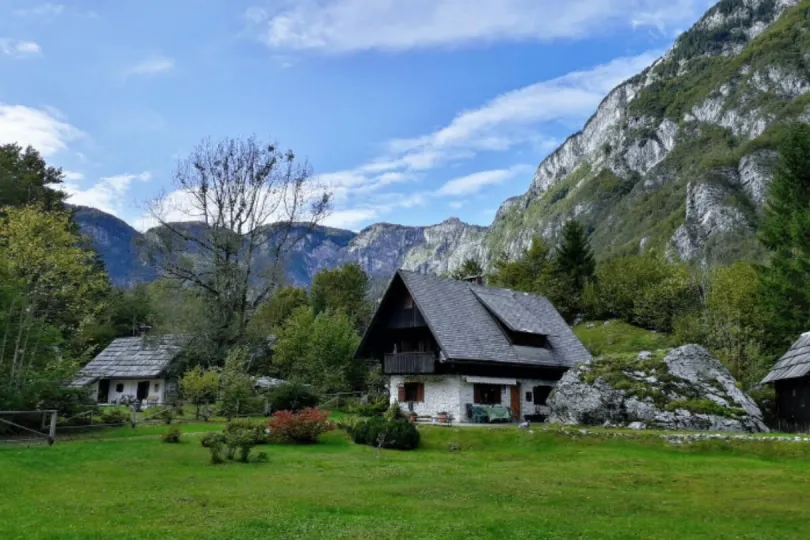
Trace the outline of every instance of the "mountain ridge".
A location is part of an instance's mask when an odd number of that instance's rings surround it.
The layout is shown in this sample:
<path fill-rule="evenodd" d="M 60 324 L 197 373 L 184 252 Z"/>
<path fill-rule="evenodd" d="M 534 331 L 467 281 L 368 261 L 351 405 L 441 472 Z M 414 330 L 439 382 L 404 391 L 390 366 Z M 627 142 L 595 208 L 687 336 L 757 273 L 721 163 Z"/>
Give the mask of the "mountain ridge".
<path fill-rule="evenodd" d="M 467 224 L 454 217 L 430 226 L 410 226 L 377 222 L 356 233 L 339 229 L 317 228 L 296 248 L 290 273 L 292 282 L 306 285 L 317 270 L 355 261 L 373 276 L 388 276 L 398 268 L 445 274 L 473 257 L 488 267 L 501 254 L 515 258 L 538 234 L 552 242 L 566 221 L 577 218 L 585 225 L 598 258 L 657 250 L 668 256 L 707 265 L 760 256 L 754 237 L 776 159 L 775 149 L 785 126 L 794 121 L 810 121 L 810 7 L 810 0 L 721 0 L 676 40 L 672 47 L 651 65 L 611 90 L 581 128 L 540 162 L 525 193 L 503 201 L 490 227 Z"/>

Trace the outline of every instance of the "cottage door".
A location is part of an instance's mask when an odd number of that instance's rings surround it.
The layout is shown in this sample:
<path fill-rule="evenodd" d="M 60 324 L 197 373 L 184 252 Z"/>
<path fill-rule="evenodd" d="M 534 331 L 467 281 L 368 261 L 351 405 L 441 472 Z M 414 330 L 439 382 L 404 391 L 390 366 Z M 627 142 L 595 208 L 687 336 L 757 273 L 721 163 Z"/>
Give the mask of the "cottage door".
<path fill-rule="evenodd" d="M 520 386 L 520 382 L 517 382 L 517 384 L 510 387 L 511 394 L 510 395 L 510 406 L 512 413 L 513 421 L 519 421 L 521 417 L 521 401 Z"/>
<path fill-rule="evenodd" d="M 110 381 L 107 379 L 102 379 L 98 381 L 97 403 L 107 403 L 109 400 L 109 393 Z"/>
<path fill-rule="evenodd" d="M 148 397 L 150 385 L 150 381 L 140 381 L 137 385 L 136 399 L 140 400 L 144 400 Z"/>

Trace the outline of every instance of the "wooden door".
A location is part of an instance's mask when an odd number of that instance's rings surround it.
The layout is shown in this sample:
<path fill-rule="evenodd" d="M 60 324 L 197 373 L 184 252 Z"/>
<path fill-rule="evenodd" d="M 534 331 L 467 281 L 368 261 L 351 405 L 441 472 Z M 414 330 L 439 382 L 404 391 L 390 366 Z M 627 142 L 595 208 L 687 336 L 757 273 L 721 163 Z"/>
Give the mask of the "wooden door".
<path fill-rule="evenodd" d="M 519 421 L 521 417 L 521 403 L 520 384 L 519 382 L 515 385 L 510 387 L 511 394 L 510 397 L 510 406 L 512 413 L 513 421 Z"/>
<path fill-rule="evenodd" d="M 137 384 L 136 398 L 139 400 L 143 400 L 147 398 L 149 394 L 150 385 L 150 381 L 142 381 Z"/>
<path fill-rule="evenodd" d="M 98 381 L 97 403 L 107 403 L 109 400 L 109 391 L 110 383 L 109 379 L 102 379 Z"/>

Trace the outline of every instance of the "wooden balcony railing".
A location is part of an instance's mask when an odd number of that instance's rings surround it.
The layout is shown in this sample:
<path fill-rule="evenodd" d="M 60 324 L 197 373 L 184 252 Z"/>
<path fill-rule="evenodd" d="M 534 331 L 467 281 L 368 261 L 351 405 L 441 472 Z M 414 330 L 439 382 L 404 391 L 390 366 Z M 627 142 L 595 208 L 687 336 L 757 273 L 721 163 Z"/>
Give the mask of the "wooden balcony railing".
<path fill-rule="evenodd" d="M 424 374 L 435 373 L 436 354 L 430 352 L 403 352 L 401 353 L 390 353 L 384 355 L 384 374 Z"/>

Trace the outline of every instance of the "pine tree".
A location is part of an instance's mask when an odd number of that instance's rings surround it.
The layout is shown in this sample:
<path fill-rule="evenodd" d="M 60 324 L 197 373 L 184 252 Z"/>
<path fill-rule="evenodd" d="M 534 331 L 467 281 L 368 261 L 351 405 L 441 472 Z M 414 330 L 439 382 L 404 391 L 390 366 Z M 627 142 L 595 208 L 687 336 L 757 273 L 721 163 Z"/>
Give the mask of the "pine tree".
<path fill-rule="evenodd" d="M 810 272 L 810 127 L 802 123 L 792 126 L 779 149 L 780 159 L 770 186 L 760 230 L 760 241 L 770 253 L 770 262 L 760 270 L 762 304 L 766 314 L 766 340 L 774 352 L 781 350 L 801 333 L 807 330 L 810 323 L 810 288 L 806 282 Z"/>
<path fill-rule="evenodd" d="M 450 276 L 454 279 L 459 280 L 470 277 L 483 275 L 484 270 L 480 263 L 476 260 L 471 258 L 466 258 L 461 266 L 456 269 Z"/>
<path fill-rule="evenodd" d="M 560 242 L 555 255 L 555 262 L 557 270 L 561 278 L 569 282 L 574 290 L 579 294 L 581 294 L 587 282 L 593 280 L 596 265 L 593 253 L 589 245 L 584 228 L 580 222 L 573 220 L 566 223 L 562 230 Z"/>

